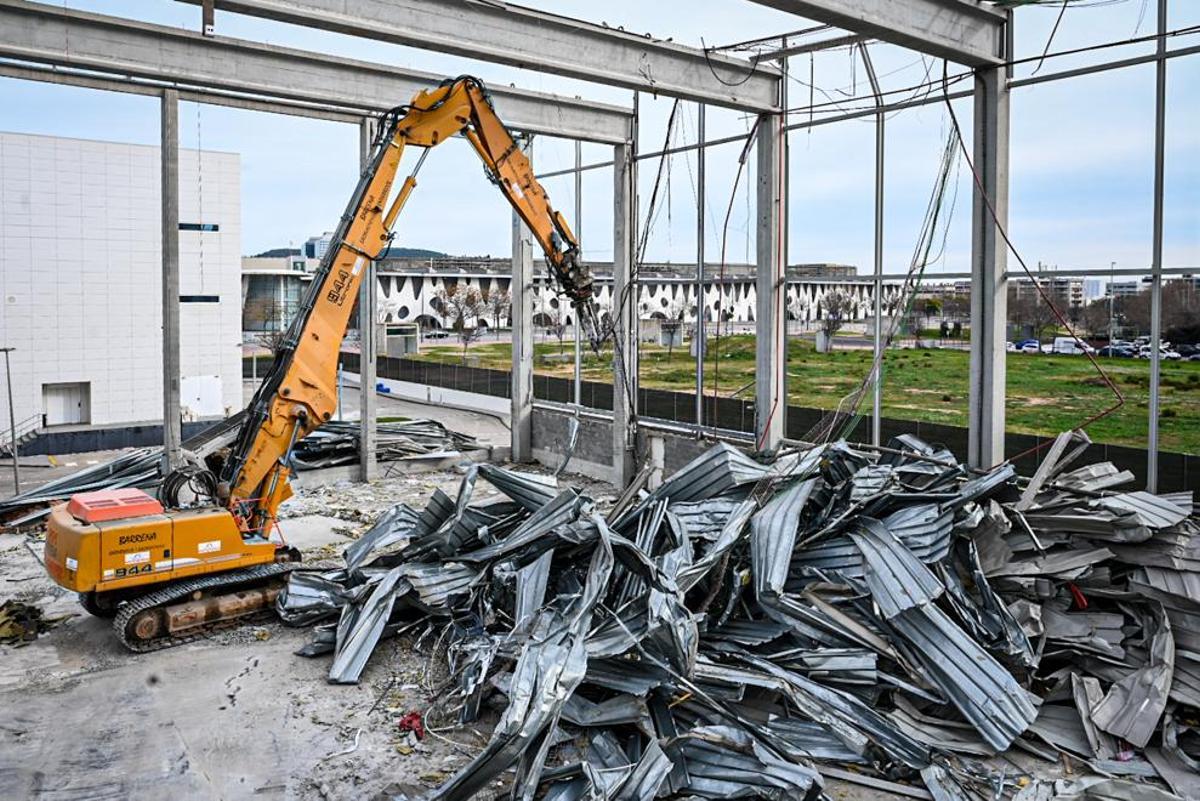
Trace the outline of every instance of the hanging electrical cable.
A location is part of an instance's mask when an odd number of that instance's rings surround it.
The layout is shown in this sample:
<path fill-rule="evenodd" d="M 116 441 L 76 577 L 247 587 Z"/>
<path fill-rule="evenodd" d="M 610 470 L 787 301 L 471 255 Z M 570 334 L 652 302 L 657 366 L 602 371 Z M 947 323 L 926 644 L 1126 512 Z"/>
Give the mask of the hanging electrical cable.
<path fill-rule="evenodd" d="M 996 229 L 1008 250 L 1015 258 L 1043 301 L 1063 328 L 1081 346 L 1085 345 L 1069 321 L 1045 290 L 1009 237 L 1006 226 L 1001 222 L 981 177 L 968 152 L 948 91 L 944 91 L 943 96 L 952 124 L 953 133 L 963 157 L 971 171 L 975 186 Z M 1090 350 L 1085 347 L 1080 347 L 1102 381 L 1112 393 L 1115 399 L 1113 404 L 1086 418 L 1071 430 L 1079 431 L 1122 408 L 1125 403 L 1124 396 Z M 1050 445 L 1054 440 L 1048 440 L 1013 457 L 1009 461 L 1013 461 L 1037 452 Z M 943 75 L 948 73 L 948 65 L 943 62 Z"/>

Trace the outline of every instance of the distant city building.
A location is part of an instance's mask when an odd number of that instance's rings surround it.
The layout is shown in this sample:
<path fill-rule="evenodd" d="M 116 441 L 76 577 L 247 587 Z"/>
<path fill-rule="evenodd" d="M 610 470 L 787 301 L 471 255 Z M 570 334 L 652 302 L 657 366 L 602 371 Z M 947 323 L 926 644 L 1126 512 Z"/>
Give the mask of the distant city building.
<path fill-rule="evenodd" d="M 1130 280 L 1116 281 L 1107 283 L 1107 291 L 1105 297 L 1125 298 L 1137 295 L 1142 289 L 1141 282 L 1135 278 Z"/>
<path fill-rule="evenodd" d="M 1083 281 L 1083 296 L 1085 304 L 1106 297 L 1106 283 L 1103 279 L 1097 278 L 1085 278 Z"/>
<path fill-rule="evenodd" d="M 303 251 L 303 255 L 308 258 L 319 260 L 323 258 L 331 243 L 334 232 L 326 232 L 321 235 L 309 238 L 304 244 Z"/>
<path fill-rule="evenodd" d="M 425 327 L 443 327 L 445 323 L 437 312 L 437 292 L 450 286 L 464 285 L 486 293 L 510 291 L 511 258 L 449 257 L 427 251 L 393 249 L 377 260 L 378 296 L 377 320 L 381 323 L 417 323 Z M 311 272 L 298 273 L 287 268 L 287 258 L 243 258 L 243 329 L 248 338 L 285 326 L 313 276 Z M 861 320 L 872 313 L 873 283 L 858 277 L 854 265 L 820 263 L 789 265 L 786 307 L 790 321 L 811 322 L 822 319 L 825 294 L 836 289 L 852 295 L 851 320 Z M 696 317 L 694 264 L 646 263 L 639 266 L 639 316 L 644 319 L 677 319 L 693 323 Z M 706 319 L 750 323 L 756 319 L 756 265 L 711 263 L 706 266 L 707 284 L 702 308 Z M 566 325 L 574 325 L 572 308 L 546 285 L 544 263 L 538 262 L 533 290 L 535 315 L 551 315 L 560 309 Z M 588 262 L 595 278 L 595 298 L 603 316 L 612 311 L 612 262 Z M 495 325 L 495 315 L 490 311 L 479 324 Z M 896 285 L 887 282 L 884 293 L 895 293 Z M 500 326 L 509 324 L 506 314 L 500 316 Z"/>
<path fill-rule="evenodd" d="M 1085 304 L 1084 282 L 1081 278 L 1044 275 L 1038 277 L 1036 282 L 1028 278 L 1019 278 L 1011 281 L 1012 295 L 1017 301 L 1039 298 L 1045 293 L 1058 307 L 1079 307 Z"/>

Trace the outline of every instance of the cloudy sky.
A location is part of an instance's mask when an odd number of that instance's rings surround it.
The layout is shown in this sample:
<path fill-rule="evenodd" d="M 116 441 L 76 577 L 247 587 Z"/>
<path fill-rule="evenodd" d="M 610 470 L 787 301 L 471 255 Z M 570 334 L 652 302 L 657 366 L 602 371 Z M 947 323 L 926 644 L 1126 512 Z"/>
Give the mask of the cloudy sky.
<path fill-rule="evenodd" d="M 1011 234 L 1026 260 L 1067 268 L 1146 267 L 1151 256 L 1154 67 L 1145 65 L 1015 90 L 1012 101 Z M 244 253 L 293 244 L 334 226 L 357 177 L 357 132 L 353 126 L 184 103 L 179 111 L 182 145 L 241 153 Z M 791 133 L 790 262 L 844 262 L 872 269 L 874 122 L 864 118 Z M 398 226 L 397 244 L 463 254 L 505 254 L 509 248 L 509 214 L 504 200 L 487 185 L 466 142 L 451 141 L 429 155 L 416 193 Z M 158 144 L 158 108 L 153 99 L 0 78 L 0 130 Z M 552 0 L 528 5 L 695 45 L 718 45 L 797 30 L 807 22 L 742 0 L 609 0 L 601 6 L 582 0 Z M 629 106 L 630 91 L 220 13 L 218 33 L 453 75 L 471 72 L 484 80 Z M 887 121 L 885 259 L 888 272 L 907 267 L 950 126 L 941 103 L 892 114 Z M 1168 75 L 1167 180 L 1165 266 L 1200 266 L 1200 54 L 1171 60 Z M 706 250 L 709 260 L 719 260 L 723 239 L 729 261 L 753 260 L 751 170 L 733 192 L 739 145 L 709 149 L 705 195 L 708 206 Z M 860 56 L 847 48 L 791 61 L 790 105 L 831 104 L 856 109 L 871 100 Z M 695 156 L 671 158 L 664 175 L 662 207 L 652 222 L 647 259 L 687 262 L 695 260 Z M 1067 10 L 1052 45 L 1055 52 L 1153 33 L 1155 3 L 1145 0 L 1085 2 Z M 611 259 L 611 170 L 597 168 L 585 174 L 580 231 L 586 257 Z M 56 0 L 59 5 L 197 29 L 199 9 L 167 0 Z M 872 43 L 871 55 L 885 91 L 905 89 L 942 73 L 942 64 L 895 47 Z M 947 211 L 952 210 L 946 252 L 935 270 L 968 270 L 970 207 L 970 172 L 960 163 Z M 1022 7 L 1016 15 L 1017 57 L 1042 53 L 1059 7 Z M 642 97 L 641 151 L 657 150 L 663 144 L 671 100 Z M 1152 43 L 1046 60 L 1042 74 L 1150 52 Z M 572 165 L 573 143 L 541 137 L 535 145 L 535 163 L 541 172 Z M 708 134 L 713 138 L 746 131 L 751 122 L 734 111 L 709 109 Z M 1168 29 L 1200 26 L 1200 1 L 1172 0 Z M 683 103 L 672 143 L 696 141 L 696 106 Z M 571 178 L 546 182 L 555 205 L 569 212 L 575 207 Z M 639 168 L 642 224 L 658 160 L 644 160 Z M 608 160 L 610 148 L 585 144 L 584 163 Z M 1171 39 L 1171 48 L 1200 44 L 1198 33 Z M 954 106 L 969 135 L 970 104 L 962 101 Z M 1036 64 L 1018 66 L 1017 76 L 1030 74 Z M 721 225 L 732 198 L 729 226 Z"/>

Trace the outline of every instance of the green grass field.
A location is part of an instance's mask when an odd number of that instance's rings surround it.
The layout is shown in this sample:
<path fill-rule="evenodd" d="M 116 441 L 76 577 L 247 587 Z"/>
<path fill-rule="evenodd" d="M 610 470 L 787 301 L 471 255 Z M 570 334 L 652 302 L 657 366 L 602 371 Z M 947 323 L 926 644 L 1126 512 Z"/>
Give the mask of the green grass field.
<path fill-rule="evenodd" d="M 1007 430 L 1051 436 L 1074 426 L 1113 403 L 1114 397 L 1084 357 L 1008 354 Z M 884 413 L 886 417 L 966 426 L 968 398 L 968 356 L 967 351 L 896 349 L 885 354 Z M 788 385 L 791 404 L 831 409 L 857 386 L 869 368 L 872 356 L 868 350 L 842 350 L 819 355 L 807 341 L 793 339 L 789 345 Z M 1167 451 L 1200 454 L 1200 363 L 1162 362 L 1160 447 Z M 1124 359 L 1100 359 L 1126 400 L 1122 409 L 1088 427 L 1088 433 L 1095 442 L 1146 447 L 1149 361 Z M 664 346 L 642 345 L 640 381 L 643 386 L 684 391 L 694 391 L 695 367 L 685 345 L 669 356 Z M 719 392 L 726 396 L 754 381 L 754 336 L 738 335 L 722 339 L 718 369 L 711 343 L 706 384 L 711 387 L 714 374 L 719 374 Z M 473 365 L 505 370 L 511 368 L 511 346 L 507 342 L 474 345 L 470 351 Z M 567 377 L 573 374 L 572 363 L 546 363 L 545 356 L 559 353 L 558 342 L 536 343 L 536 373 Z M 586 354 L 583 373 L 587 380 L 611 382 L 611 353 Z M 449 344 L 424 348 L 420 359 L 461 364 L 461 348 Z M 863 405 L 869 410 L 869 395 Z"/>

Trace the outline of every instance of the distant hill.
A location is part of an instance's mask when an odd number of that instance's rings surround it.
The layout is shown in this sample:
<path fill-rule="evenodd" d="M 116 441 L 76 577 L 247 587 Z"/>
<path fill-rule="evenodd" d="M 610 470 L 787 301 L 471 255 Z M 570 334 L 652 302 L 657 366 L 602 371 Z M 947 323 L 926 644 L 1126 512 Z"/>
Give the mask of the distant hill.
<path fill-rule="evenodd" d="M 254 255 L 253 258 L 278 258 L 294 256 L 299 256 L 301 253 L 300 249 L 292 248 L 275 248 Z"/>
<path fill-rule="evenodd" d="M 399 247 L 391 246 L 380 257 L 381 259 L 392 258 L 446 258 L 448 254 L 438 251 L 425 249 L 404 247 Z"/>

